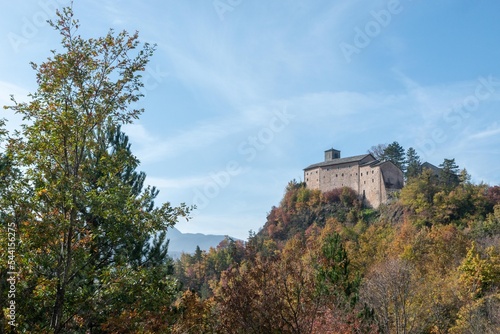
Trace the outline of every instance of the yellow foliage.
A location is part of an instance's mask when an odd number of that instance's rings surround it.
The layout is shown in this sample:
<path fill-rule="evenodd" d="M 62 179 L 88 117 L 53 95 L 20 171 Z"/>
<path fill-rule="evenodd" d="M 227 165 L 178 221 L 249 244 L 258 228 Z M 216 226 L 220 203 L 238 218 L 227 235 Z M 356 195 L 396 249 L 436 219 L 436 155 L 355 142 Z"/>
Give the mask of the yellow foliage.
<path fill-rule="evenodd" d="M 498 287 L 500 280 L 500 256 L 497 249 L 493 247 L 488 247 L 485 251 L 483 255 L 477 250 L 477 246 L 474 241 L 469 249 L 466 256 L 459 268 L 458 268 L 461 273 L 460 280 L 467 292 L 472 296 L 478 297 L 482 295 L 487 289 L 495 286 Z"/>

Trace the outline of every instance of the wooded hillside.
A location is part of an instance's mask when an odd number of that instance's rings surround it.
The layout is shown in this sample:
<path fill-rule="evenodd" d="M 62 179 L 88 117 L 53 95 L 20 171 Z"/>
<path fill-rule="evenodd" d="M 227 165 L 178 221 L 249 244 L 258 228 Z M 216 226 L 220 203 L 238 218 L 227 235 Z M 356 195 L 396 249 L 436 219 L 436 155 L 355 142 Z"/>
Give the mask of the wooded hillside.
<path fill-rule="evenodd" d="M 362 207 L 351 188 L 337 189 L 327 193 L 306 189 L 303 184 L 292 181 L 288 185 L 280 205 L 272 208 L 261 232 L 251 234 L 246 244 L 229 240 L 206 253 L 200 252 L 193 256 L 185 255 L 176 263 L 176 272 L 186 291 L 180 303 L 183 315 L 177 325 L 192 332 L 244 333 L 496 333 L 500 328 L 500 187 L 470 183 L 466 172 L 436 175 L 431 170 L 425 170 L 410 179 L 395 201 L 376 210 Z"/>
<path fill-rule="evenodd" d="M 58 12 L 57 21 L 49 23 L 61 36 L 61 51 L 53 50 L 43 64 L 32 64 L 38 86 L 25 103 L 12 98 L 11 109 L 21 116 L 25 124 L 11 134 L 0 119 L 0 245 L 3 255 L 0 260 L 0 331 L 8 333 L 256 333 L 500 333 L 500 187 L 471 183 L 465 168 L 461 172 L 453 159 L 445 159 L 439 171 L 422 168 L 414 150 L 403 157 L 404 150 L 395 142 L 379 152 L 378 158 L 393 161 L 406 172 L 407 185 L 387 204 L 375 209 L 364 207 L 354 191 L 345 187 L 324 193 L 306 188 L 302 182 L 290 181 L 279 204 L 272 207 L 260 232 L 251 232 L 246 242 L 226 238 L 216 247 L 204 252 L 198 246 L 193 254 L 183 254 L 177 262 L 168 256 L 168 230 L 182 218 L 190 217 L 192 206 L 154 203 L 159 190 L 145 184 L 146 177 L 121 126 L 137 119 L 144 111 L 132 107 L 142 96 L 142 73 L 156 47 L 138 41 L 138 34 L 110 31 L 105 37 L 84 39 L 77 33 L 79 25 L 70 7 Z"/>

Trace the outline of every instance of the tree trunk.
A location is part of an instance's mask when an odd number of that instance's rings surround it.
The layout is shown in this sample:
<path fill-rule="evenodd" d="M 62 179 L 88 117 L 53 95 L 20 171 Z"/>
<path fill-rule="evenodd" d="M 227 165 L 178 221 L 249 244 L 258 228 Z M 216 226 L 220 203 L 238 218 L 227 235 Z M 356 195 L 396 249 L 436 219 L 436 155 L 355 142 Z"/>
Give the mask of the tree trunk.
<path fill-rule="evenodd" d="M 72 262 L 72 248 L 73 228 L 75 224 L 76 218 L 76 209 L 72 208 L 70 215 L 70 225 L 68 229 L 65 250 L 66 255 L 63 259 L 64 267 L 62 277 L 59 277 L 52 317 L 51 322 L 51 328 L 54 329 L 54 333 L 57 334 L 62 332 L 64 323 L 62 321 L 65 298 L 66 287 L 68 283 L 68 279 Z"/>

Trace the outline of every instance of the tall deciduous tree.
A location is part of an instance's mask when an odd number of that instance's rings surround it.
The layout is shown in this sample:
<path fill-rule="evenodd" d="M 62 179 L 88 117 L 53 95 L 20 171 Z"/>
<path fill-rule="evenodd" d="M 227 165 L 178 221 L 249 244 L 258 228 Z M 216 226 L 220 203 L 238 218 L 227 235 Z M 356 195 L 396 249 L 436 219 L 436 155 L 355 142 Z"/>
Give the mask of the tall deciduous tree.
<path fill-rule="evenodd" d="M 419 296 L 422 291 L 422 287 L 417 278 L 411 265 L 399 259 L 391 259 L 378 265 L 373 267 L 371 272 L 367 276 L 361 290 L 361 296 L 363 301 L 375 311 L 375 317 L 379 327 L 383 333 L 401 333 L 405 334 L 414 333 L 421 333 L 427 325 L 430 315 L 427 309 L 429 305 L 424 303 L 424 299 Z"/>
<path fill-rule="evenodd" d="M 379 144 L 375 146 L 372 146 L 368 151 L 368 153 L 372 154 L 375 158 L 379 160 L 383 160 L 384 156 L 384 151 L 386 150 L 387 146 L 387 144 Z"/>
<path fill-rule="evenodd" d="M 29 95 L 31 101 L 24 103 L 15 102 L 10 108 L 21 115 L 26 123 L 19 134 L 11 139 L 7 150 L 23 173 L 23 181 L 10 188 L 10 193 L 22 193 L 22 212 L 16 213 L 19 235 L 22 243 L 18 251 L 21 270 L 19 287 L 23 296 L 18 309 L 23 325 L 28 329 L 42 332 L 50 329 L 53 333 L 98 331 L 99 323 L 89 323 L 88 319 L 99 322 L 98 312 L 114 315 L 120 314 L 119 310 L 110 308 L 122 306 L 115 301 L 120 299 L 136 308 L 128 311 L 132 313 L 148 309 L 143 305 L 151 300 L 140 298 L 141 293 L 153 298 L 155 291 L 133 288 L 137 281 L 147 282 L 151 277 L 146 270 L 151 263 L 164 265 L 165 255 L 158 243 L 151 249 L 145 244 L 149 236 L 174 224 L 180 216 L 186 216 L 190 210 L 184 205 L 172 207 L 168 202 L 157 208 L 153 202 L 158 193 L 153 187 L 142 188 L 145 175 L 134 171 L 140 163 L 131 152 L 126 139 L 119 129 L 119 125 L 132 122 L 144 111 L 129 107 L 141 97 L 141 75 L 155 48 L 147 43 L 140 47 L 137 33 L 131 35 L 124 31 L 117 34 L 111 31 L 105 37 L 85 39 L 76 34 L 80 23 L 73 18 L 72 8 L 65 8 L 51 24 L 61 35 L 63 52 L 52 51 L 52 55 L 41 65 L 33 64 L 38 84 L 37 91 Z M 164 282 L 164 291 L 170 291 L 173 285 L 165 280 L 169 270 L 159 270 L 154 280 Z M 94 308 L 94 300 L 99 300 L 109 308 L 101 311 Z M 121 285 L 126 291 L 116 288 Z"/>

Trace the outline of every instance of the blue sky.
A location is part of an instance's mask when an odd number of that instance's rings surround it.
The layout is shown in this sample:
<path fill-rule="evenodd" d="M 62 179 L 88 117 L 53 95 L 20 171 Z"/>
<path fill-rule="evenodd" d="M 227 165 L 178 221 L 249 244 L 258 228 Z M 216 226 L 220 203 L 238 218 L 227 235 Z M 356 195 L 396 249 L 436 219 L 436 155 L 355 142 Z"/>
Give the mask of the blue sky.
<path fill-rule="evenodd" d="M 80 33 L 88 38 L 104 35 L 109 29 L 139 31 L 141 40 L 157 44 L 157 51 L 145 73 L 145 96 L 139 105 L 147 110 L 138 122 L 125 128 L 133 144 L 132 149 L 141 161 L 141 169 L 148 174 L 148 183 L 160 189 L 159 202 L 197 204 L 199 208 L 190 222 L 181 222 L 176 226 L 183 232 L 226 234 L 245 239 L 251 229 L 255 231 L 262 227 L 272 206 L 278 205 L 287 183 L 293 179 L 302 180 L 304 167 L 323 160 L 323 151 L 332 147 L 342 150 L 342 156 L 363 154 L 373 145 L 398 141 L 404 148 L 415 147 L 423 160 L 439 165 L 445 158 L 455 158 L 459 166 L 467 169 L 475 181 L 496 185 L 500 183 L 500 2 L 493 0 L 476 1 L 446 0 L 435 2 L 419 0 L 383 1 L 322 1 L 318 0 L 274 1 L 228 0 L 158 1 L 75 0 L 74 10 L 81 23 Z M 54 7 L 68 4 L 69 0 L 39 0 L 3 3 L 0 15 L 0 104 L 8 104 L 10 93 L 21 99 L 37 87 L 29 62 L 42 63 L 52 49 L 59 49 L 59 36 L 43 20 L 54 17 Z M 2 111 L 12 130 L 19 124 L 18 116 Z"/>

